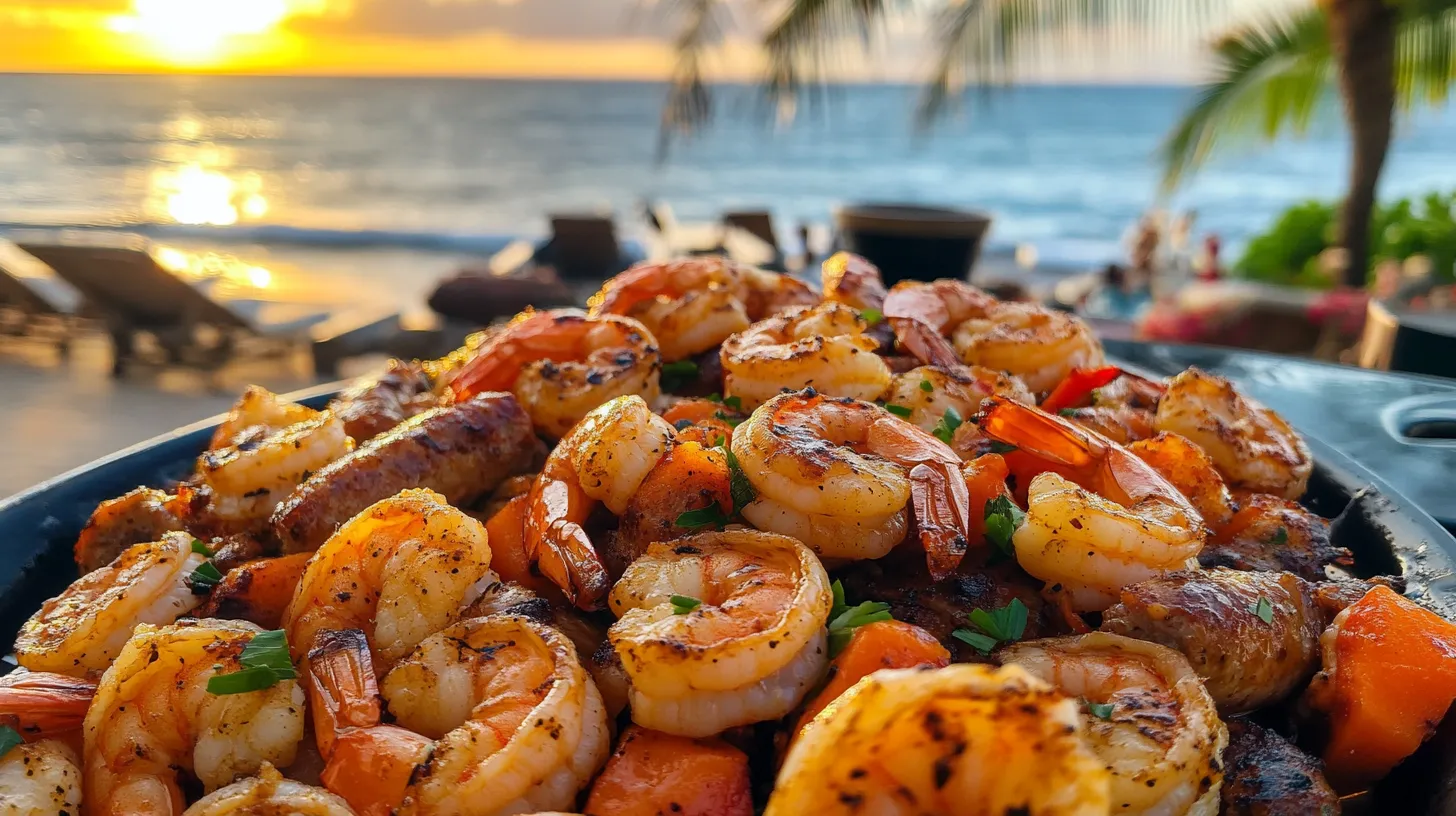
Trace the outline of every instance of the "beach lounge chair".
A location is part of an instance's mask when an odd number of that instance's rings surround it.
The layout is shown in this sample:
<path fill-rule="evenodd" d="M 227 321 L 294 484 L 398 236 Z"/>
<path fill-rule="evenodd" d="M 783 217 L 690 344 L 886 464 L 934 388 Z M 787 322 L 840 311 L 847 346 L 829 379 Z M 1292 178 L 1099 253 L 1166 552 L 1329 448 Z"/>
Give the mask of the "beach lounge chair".
<path fill-rule="evenodd" d="M 80 294 L 67 284 L 55 277 L 46 266 L 11 242 L 0 238 L 0 335 L 41 339 L 55 344 L 62 355 L 68 354 L 70 342 L 82 323 L 79 313 L 81 302 Z"/>
<path fill-rule="evenodd" d="M 135 342 L 142 337 L 150 338 L 160 352 L 162 363 L 214 371 L 237 357 L 283 356 L 304 343 L 327 343 L 325 364 L 336 364 L 338 349 L 361 354 L 360 343 L 350 342 L 352 333 L 361 332 L 371 336 L 399 320 L 397 314 L 348 316 L 313 307 L 255 301 L 239 301 L 232 309 L 172 274 L 157 261 L 148 242 L 136 236 L 88 235 L 84 239 L 52 244 L 22 243 L 21 248 L 41 261 L 84 296 L 87 310 L 103 319 L 114 343 L 114 375 L 121 375 L 131 363 L 150 361 Z"/>
<path fill-rule="evenodd" d="M 552 234 L 550 240 L 539 249 L 534 259 L 537 264 L 552 267 L 560 278 L 566 281 L 601 281 L 626 269 L 633 262 L 623 251 L 617 236 L 615 223 L 612 217 L 567 215 L 552 215 L 550 219 Z"/>

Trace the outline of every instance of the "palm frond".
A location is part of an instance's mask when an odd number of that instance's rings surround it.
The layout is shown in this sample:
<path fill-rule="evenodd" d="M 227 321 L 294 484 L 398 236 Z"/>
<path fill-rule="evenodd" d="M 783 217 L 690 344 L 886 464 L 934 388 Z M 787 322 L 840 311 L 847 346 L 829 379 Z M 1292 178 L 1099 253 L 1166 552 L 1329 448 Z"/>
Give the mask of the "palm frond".
<path fill-rule="evenodd" d="M 1215 77 L 1202 88 L 1160 149 L 1164 173 L 1163 185 L 1166 192 L 1175 188 L 1188 173 L 1203 163 L 1224 143 L 1248 138 L 1271 140 L 1288 131 L 1298 135 L 1306 132 L 1318 107 L 1333 91 L 1334 62 L 1324 15 L 1316 6 L 1285 16 L 1274 17 L 1235 29 L 1214 44 Z"/>
<path fill-rule="evenodd" d="M 722 34 L 718 20 L 722 0 L 667 0 L 660 3 L 661 12 L 671 16 L 678 25 L 678 33 L 673 42 L 675 62 L 670 79 L 668 94 L 661 116 L 657 153 L 658 161 L 664 159 L 675 135 L 692 132 L 706 124 L 711 118 L 712 102 L 705 76 L 705 62 L 708 50 L 720 40 Z"/>
<path fill-rule="evenodd" d="M 826 54 L 835 42 L 846 36 L 853 36 L 868 44 L 874 32 L 897 7 L 908 5 L 906 0 L 789 0 L 766 30 L 762 41 L 769 60 L 767 88 L 770 97 L 782 101 L 792 98 L 811 81 L 818 79 Z"/>
<path fill-rule="evenodd" d="M 1106 51 L 1121 51 L 1158 41 L 1191 40 L 1230 6 L 1227 0 L 954 0 L 948 3 L 936 23 L 937 59 L 920 100 L 919 119 L 923 125 L 931 121 L 967 86 L 993 87 L 1013 81 L 1023 58 L 1029 49 L 1036 58 L 1071 45 L 1091 33 Z"/>
<path fill-rule="evenodd" d="M 1402 108 L 1410 109 L 1420 105 L 1441 105 L 1447 100 L 1451 88 L 1456 82 L 1456 0 L 1418 0 L 1405 9 L 1397 31 L 1397 99 Z"/>

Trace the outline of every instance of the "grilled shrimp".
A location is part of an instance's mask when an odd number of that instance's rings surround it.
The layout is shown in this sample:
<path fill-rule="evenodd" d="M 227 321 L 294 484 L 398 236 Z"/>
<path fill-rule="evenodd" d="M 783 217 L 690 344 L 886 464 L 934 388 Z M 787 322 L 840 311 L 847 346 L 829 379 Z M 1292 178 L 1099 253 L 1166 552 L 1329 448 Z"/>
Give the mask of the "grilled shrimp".
<path fill-rule="evenodd" d="M 109 565 L 79 578 L 59 595 L 45 602 L 22 628 L 14 646 L 18 662 L 27 669 L 79 676 L 103 672 L 128 641 L 136 624 L 168 624 L 197 606 L 204 599 L 194 593 L 188 580 L 195 569 L 203 564 L 207 557 L 192 550 L 192 537 L 185 533 L 168 533 L 161 541 L 134 545 Z"/>
<path fill-rule="evenodd" d="M 260 629 L 248 623 L 205 619 L 161 627 L 141 625 L 102 679 L 85 721 L 85 799 L 88 814 L 181 813 L 185 807 L 178 777 L 185 772 L 197 777 L 208 793 L 254 773 L 266 762 L 281 766 L 291 764 L 304 730 L 304 692 L 296 680 L 284 679 L 265 689 L 222 695 L 207 691 L 210 678 L 243 670 L 239 655 Z"/>
<path fill-rule="evenodd" d="M 323 713 L 339 733 L 322 778 L 326 787 L 345 798 L 360 814 L 512 814 L 571 807 L 580 791 L 606 760 L 611 747 L 607 718 L 599 692 L 579 662 L 571 642 L 555 630 L 520 616 L 497 615 L 461 621 L 426 639 L 376 686 L 369 671 L 370 658 L 360 632 L 332 633 L 312 655 L 313 679 Z M 381 725 L 380 691 L 396 725 Z"/>
<path fill-rule="evenodd" d="M 537 430 L 555 439 L 564 436 L 590 411 L 616 397 L 633 394 L 654 402 L 660 394 L 659 380 L 661 361 L 654 336 L 643 325 L 632 318 L 609 314 L 589 317 L 578 310 L 564 309 L 542 312 L 524 312 L 484 344 L 475 357 L 457 373 L 449 385 L 459 401 L 487 391 L 512 391 L 529 413 Z"/>
<path fill-rule="evenodd" d="M 1095 334 L 1087 324 L 1075 316 L 1034 304 L 1018 303 L 1000 303 L 989 309 L 985 315 L 962 322 L 953 332 L 952 341 L 964 362 L 1018 375 L 1033 392 L 1050 390 L 1074 369 L 1100 367 L 1104 362 L 1103 349 Z"/>
<path fill-rule="evenodd" d="M 96 689 L 95 683 L 65 675 L 46 672 L 16 671 L 0 679 L 0 726 L 7 726 L 26 736 L 34 738 L 78 735 Z"/>
<path fill-rule="evenodd" d="M 152 488 L 138 488 L 117 498 L 101 502 L 93 512 L 78 538 L 74 550 L 75 559 L 82 575 L 108 565 L 130 547 L 137 544 L 159 540 L 167 532 L 183 530 L 183 525 L 177 514 L 176 497 Z"/>
<path fill-rule="evenodd" d="M 1157 408 L 1156 430 L 1178 433 L 1202 448 L 1211 458 L 1231 487 L 1296 499 L 1304 494 L 1314 464 L 1305 441 L 1278 414 L 1238 392 L 1228 380 L 1190 367 L 1171 380 Z"/>
<path fill-rule="evenodd" d="M 620 516 L 649 473 L 673 446 L 673 427 L 653 413 L 640 396 L 623 396 L 609 401 L 589 413 L 551 453 L 530 495 L 525 532 L 527 554 L 535 560 L 542 574 L 558 586 L 574 604 L 586 610 L 597 608 L 609 587 L 609 579 L 596 548 L 582 527 L 598 501 Z"/>
<path fill-rule="evenodd" d="M 368 634 L 379 673 L 414 648 L 420 641 L 452 622 L 473 598 L 476 583 L 487 576 L 492 555 L 482 523 L 445 503 L 443 497 L 428 490 L 410 490 L 376 503 L 342 526 L 313 556 L 300 579 L 283 621 L 295 659 L 305 658 L 320 631 L 358 629 Z"/>
<path fill-rule="evenodd" d="M 641 263 L 605 282 L 601 290 L 588 300 L 591 315 L 628 315 L 643 322 L 660 343 L 664 361 L 673 362 L 713 349 L 733 334 L 787 307 L 816 304 L 819 299 L 808 286 L 787 276 L 753 269 L 720 257 L 695 257 L 659 263 Z"/>
<path fill-rule="evenodd" d="M 1093 405 L 1086 407 L 1063 409 L 1057 413 L 1119 444 L 1126 445 L 1154 436 L 1153 424 L 1154 418 L 1153 412 L 1124 406 Z"/>
<path fill-rule="evenodd" d="M 325 790 L 285 778 L 271 764 L 264 762 L 257 776 L 248 778 L 219 789 L 198 801 L 186 810 L 181 816 L 354 816 L 354 812 L 343 799 Z"/>
<path fill-rule="evenodd" d="M 211 491 L 210 511 L 221 520 L 248 522 L 266 518 L 276 505 L 314 473 L 353 450 L 353 441 L 347 436 L 342 422 L 326 411 L 280 430 L 267 429 L 265 434 L 244 434 L 239 444 L 207 451 L 199 459 L 198 467 L 201 480 Z"/>
<path fill-rule="evenodd" d="M 259 386 L 251 385 L 244 392 L 215 431 L 208 446 L 209 450 L 215 450 L 239 444 L 241 434 L 262 435 L 282 430 L 297 423 L 316 418 L 320 412 L 302 405 L 285 401 L 277 395 Z"/>
<path fill-rule="evenodd" d="M 1177 434 L 1164 432 L 1128 445 L 1127 449 L 1148 464 L 1184 495 L 1194 506 L 1211 529 L 1218 530 L 1228 524 L 1237 510 L 1234 499 L 1207 453 L 1187 439 Z"/>
<path fill-rule="evenodd" d="M 1086 718 L 1092 750 L 1111 773 L 1112 812 L 1156 816 L 1213 816 L 1218 813 L 1223 751 L 1229 738 L 1209 695 L 1182 655 L 1164 646 L 1103 633 L 1019 643 L 1000 650 L 997 656 L 1005 663 L 1016 664 L 1070 696 L 1084 698 L 1090 707 L 1112 705 L 1106 716 L 1090 713 Z"/>
<path fill-rule="evenodd" d="M 1318 640 L 1326 622 L 1310 584 L 1288 573 L 1241 572 L 1222 568 L 1175 573 L 1124 588 L 1120 602 L 1104 613 L 1102 630 L 1161 644 L 1181 652 L 1203 680 L 1222 713 L 1235 714 L 1254 710 L 1283 699 L 1313 676 L 1319 666 Z"/>
<path fill-rule="evenodd" d="M 689 737 L 707 737 L 736 726 L 780 718 L 793 709 L 820 678 L 828 662 L 825 627 L 833 601 L 826 572 L 809 549 L 791 538 L 753 531 L 729 531 L 656 544 L 628 568 L 611 592 L 610 607 L 619 618 L 608 635 L 632 682 L 631 703 L 633 721 L 653 730 Z M 684 613 L 671 602 L 674 596 L 690 597 L 701 603 Z"/>
<path fill-rule="evenodd" d="M 879 269 L 863 257 L 840 251 L 827 259 L 822 263 L 821 282 L 824 299 L 843 304 L 858 310 L 874 309 L 882 310 L 885 304 L 887 292 Z"/>
<path fill-rule="evenodd" d="M 941 422 L 947 411 L 953 409 L 962 417 L 972 416 L 979 412 L 984 399 L 994 394 L 1000 394 L 1018 402 L 1033 404 L 1035 399 L 1017 377 L 979 367 L 958 365 L 951 368 L 922 366 L 895 376 L 888 391 L 883 396 L 884 402 L 911 410 L 908 421 L 925 431 L 931 431 Z"/>
<path fill-rule="evenodd" d="M 957 280 L 943 279 L 930 282 L 902 281 L 892 287 L 885 299 L 883 311 L 902 346 L 924 364 L 939 365 L 961 362 L 958 358 L 946 359 L 944 344 L 933 341 L 950 337 L 965 321 L 985 316 L 998 303 L 995 298 L 983 291 Z"/>
<path fill-rule="evenodd" d="M 992 438 L 1020 449 L 1011 455 L 1018 463 L 1031 461 L 1046 469 L 1030 480 L 1026 520 L 1012 538 L 1019 564 L 1030 574 L 1064 590 L 1073 610 L 1096 611 L 1115 603 L 1122 587 L 1193 565 L 1207 533 L 1195 507 L 1151 466 L 1118 445 L 1063 418 L 998 397 L 991 398 L 992 407 L 982 416 L 981 430 Z"/>
<path fill-rule="evenodd" d="M 907 506 L 912 508 L 925 552 L 958 562 L 969 541 L 969 496 L 958 456 L 940 440 L 871 403 L 823 397 L 808 389 L 800 393 L 780 395 L 761 407 L 736 431 L 731 448 L 758 497 L 740 511 L 757 528 L 795 537 L 824 557 L 860 559 L 881 557 L 905 537 Z"/>
<path fill-rule="evenodd" d="M 60 814 L 79 815 L 82 799 L 82 782 L 78 756 L 72 748 L 58 740 L 42 740 L 16 746 L 0 756 L 0 816 L 56 816 Z"/>
<path fill-rule="evenodd" d="M 1076 704 L 1021 668 L 960 664 L 934 670 L 880 670 L 860 681 L 806 726 L 787 754 L 764 816 L 944 813 L 949 816 L 1001 816 L 1014 813 L 1030 816 L 1104 816 L 1109 813 L 1109 773 L 1090 747 Z"/>
<path fill-rule="evenodd" d="M 721 351 L 725 392 L 741 399 L 746 407 L 756 407 L 786 389 L 810 387 L 832 396 L 874 399 L 884 392 L 892 375 L 885 361 L 874 353 L 879 344 L 865 334 L 868 325 L 855 310 L 838 303 L 827 302 L 814 307 L 800 307 L 762 321 L 724 341 Z"/>

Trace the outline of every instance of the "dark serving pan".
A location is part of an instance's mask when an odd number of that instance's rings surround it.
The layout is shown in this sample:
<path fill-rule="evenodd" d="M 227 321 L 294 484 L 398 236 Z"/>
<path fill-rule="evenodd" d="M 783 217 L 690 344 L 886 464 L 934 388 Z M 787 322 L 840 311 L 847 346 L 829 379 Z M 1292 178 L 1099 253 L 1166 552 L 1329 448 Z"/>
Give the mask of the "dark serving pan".
<path fill-rule="evenodd" d="M 138 445 L 58 477 L 0 502 L 0 654 L 8 653 L 19 628 L 44 600 L 57 594 L 77 576 L 71 548 L 96 504 L 140 486 L 165 486 L 187 475 L 221 418 L 217 416 Z M 1304 504 L 1332 521 L 1332 539 L 1355 553 L 1357 575 L 1399 575 L 1407 578 L 1407 595 L 1456 621 L 1456 539 L 1432 518 L 1369 471 L 1316 438 L 1306 436 L 1317 463 Z M 339 390 L 339 383 L 289 395 L 292 400 L 320 408 Z M 1430 810 L 1401 808 L 1400 812 L 1456 813 L 1456 804 L 1448 800 Z"/>

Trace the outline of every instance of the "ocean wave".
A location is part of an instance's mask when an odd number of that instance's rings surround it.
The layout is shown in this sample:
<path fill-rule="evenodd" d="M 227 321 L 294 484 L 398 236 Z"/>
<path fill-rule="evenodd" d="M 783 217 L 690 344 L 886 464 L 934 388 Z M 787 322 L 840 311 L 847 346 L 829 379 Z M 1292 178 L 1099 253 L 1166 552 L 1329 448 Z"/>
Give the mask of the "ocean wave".
<path fill-rule="evenodd" d="M 96 224 L 53 224 L 14 222 L 0 222 L 0 234 L 27 232 L 121 232 L 138 234 L 157 241 L 177 240 L 204 241 L 221 245 L 263 244 L 342 249 L 357 248 L 392 248 L 480 255 L 493 254 L 521 236 L 490 234 L 467 234 L 420 231 L 368 229 L 353 230 L 312 228 L 281 225 L 254 225 L 214 226 L 143 222 Z"/>

